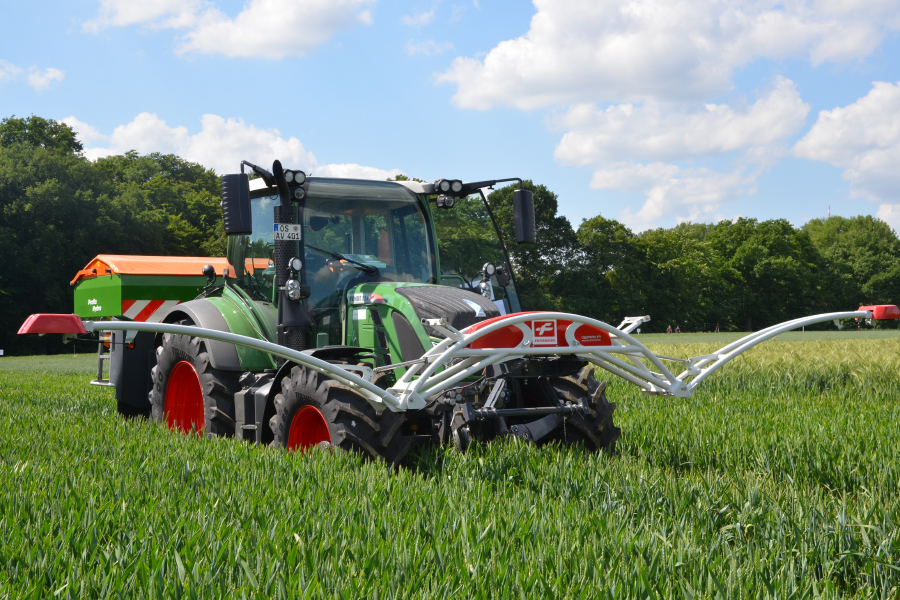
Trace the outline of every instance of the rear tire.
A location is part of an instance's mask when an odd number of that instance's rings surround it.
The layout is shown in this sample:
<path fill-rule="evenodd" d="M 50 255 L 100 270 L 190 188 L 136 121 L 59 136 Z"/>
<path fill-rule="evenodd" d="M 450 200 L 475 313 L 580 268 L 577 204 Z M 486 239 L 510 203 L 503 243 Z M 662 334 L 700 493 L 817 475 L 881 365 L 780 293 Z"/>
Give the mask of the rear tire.
<path fill-rule="evenodd" d="M 151 370 L 152 388 L 149 395 L 152 419 L 157 422 L 165 423 L 171 428 L 187 433 L 194 431 L 210 436 L 230 437 L 234 435 L 234 393 L 239 389 L 237 372 L 223 371 L 212 367 L 203 341 L 199 338 L 181 335 L 163 334 L 161 346 L 156 349 L 157 365 Z"/>
<path fill-rule="evenodd" d="M 603 451 L 615 454 L 615 444 L 621 433 L 620 429 L 614 425 L 612 416 L 617 404 L 607 401 L 605 394 L 606 382 L 598 383 L 594 376 L 594 368 L 589 365 L 576 375 L 562 378 L 553 378 L 550 382 L 560 400 L 578 402 L 587 395 L 591 411 L 588 415 L 576 414 L 568 417 L 565 426 L 553 432 L 558 440 L 565 444 L 583 443 L 587 449 L 594 451 Z"/>
<path fill-rule="evenodd" d="M 276 414 L 269 421 L 274 437 L 273 445 L 291 450 L 306 451 L 311 447 L 323 444 L 349 451 L 360 452 L 370 458 L 395 466 L 403 459 L 410 447 L 401 430 L 406 415 L 385 409 L 380 416 L 365 398 L 350 388 L 313 370 L 294 365 L 289 375 L 280 380 L 281 393 L 277 394 L 274 401 Z"/>

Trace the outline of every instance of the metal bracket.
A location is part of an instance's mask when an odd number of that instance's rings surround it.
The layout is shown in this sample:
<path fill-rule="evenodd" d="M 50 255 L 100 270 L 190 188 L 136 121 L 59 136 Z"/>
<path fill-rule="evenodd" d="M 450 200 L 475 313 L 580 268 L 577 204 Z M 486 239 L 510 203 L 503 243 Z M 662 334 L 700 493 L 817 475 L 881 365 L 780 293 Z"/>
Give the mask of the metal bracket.
<path fill-rule="evenodd" d="M 585 403 L 551 407 L 507 409 L 484 408 L 478 409 L 474 407 L 472 403 L 464 403 L 457 406 L 456 410 L 462 417 L 465 422 L 470 422 L 503 417 L 524 417 L 554 415 L 590 414 L 590 407 Z"/>
<path fill-rule="evenodd" d="M 387 390 L 388 394 L 395 396 L 397 400 L 397 407 L 400 411 L 421 409 L 425 407 L 427 403 L 414 389 L 416 382 L 399 382 Z"/>
<path fill-rule="evenodd" d="M 458 342 L 462 340 L 464 336 L 460 331 L 449 325 L 447 319 L 443 317 L 439 319 L 422 319 L 421 322 L 444 334 L 448 338 Z"/>
<path fill-rule="evenodd" d="M 365 381 L 372 382 L 374 375 L 373 368 L 363 365 L 334 364 L 335 367 L 351 372 L 358 372 L 359 374 Z"/>

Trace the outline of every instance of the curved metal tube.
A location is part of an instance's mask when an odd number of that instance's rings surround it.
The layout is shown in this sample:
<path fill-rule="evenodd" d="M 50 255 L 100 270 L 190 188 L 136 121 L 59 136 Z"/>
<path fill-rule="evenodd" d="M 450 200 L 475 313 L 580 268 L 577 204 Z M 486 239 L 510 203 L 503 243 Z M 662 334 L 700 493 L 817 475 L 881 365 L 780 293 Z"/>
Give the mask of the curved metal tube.
<path fill-rule="evenodd" d="M 246 346 L 301 364 L 335 379 L 359 392 L 377 408 L 382 409 L 386 406 L 395 411 L 407 409 L 399 399 L 364 379 L 341 369 L 330 363 L 303 353 L 276 344 L 237 334 L 189 326 L 160 323 L 148 323 L 129 321 L 107 321 L 97 322 L 89 321 L 84 323 L 86 331 L 110 331 L 115 330 L 142 331 L 175 334 L 214 340 Z"/>
<path fill-rule="evenodd" d="M 509 316 L 472 333 L 447 329 L 448 338 L 443 340 L 423 355 L 424 361 L 409 367 L 391 390 L 383 390 L 366 380 L 321 359 L 265 341 L 232 333 L 181 325 L 124 321 L 84 322 L 86 331 L 129 330 L 187 335 L 247 346 L 316 370 L 356 390 L 378 409 L 388 408 L 393 411 L 423 408 L 427 402 L 423 396 L 433 397 L 490 365 L 527 356 L 575 355 L 642 388 L 646 393 L 690 397 L 700 383 L 727 362 L 758 344 L 784 332 L 806 325 L 842 318 L 872 318 L 872 313 L 867 310 L 816 315 L 792 320 L 748 335 L 714 353 L 685 360 L 687 369 L 677 377 L 664 365 L 659 357 L 630 335 L 604 322 L 576 315 L 557 312 L 522 313 Z M 533 337 L 523 325 L 524 340 L 517 347 L 472 349 L 470 344 L 484 336 L 506 327 L 536 320 L 561 320 L 592 326 L 616 336 L 612 346 L 582 346 L 575 342 L 571 345 L 561 346 L 533 347 Z M 650 362 L 659 372 L 651 372 L 640 358 Z M 634 365 L 611 355 L 620 354 Z M 463 359 L 459 364 L 451 365 L 453 359 Z"/>

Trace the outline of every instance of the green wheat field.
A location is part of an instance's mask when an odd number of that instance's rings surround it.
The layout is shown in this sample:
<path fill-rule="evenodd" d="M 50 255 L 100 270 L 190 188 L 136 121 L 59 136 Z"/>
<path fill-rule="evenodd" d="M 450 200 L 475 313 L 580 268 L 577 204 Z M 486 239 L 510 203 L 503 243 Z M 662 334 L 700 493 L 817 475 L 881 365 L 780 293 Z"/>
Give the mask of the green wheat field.
<path fill-rule="evenodd" d="M 895 335 L 795 337 L 762 345 L 712 376 L 692 399 L 644 397 L 632 386 L 613 380 L 607 395 L 619 405 L 614 417 L 623 431 L 615 457 L 565 449 L 498 443 L 461 455 L 450 449 L 422 450 L 397 472 L 341 453 L 291 454 L 227 440 L 188 438 L 147 422 L 119 419 L 111 390 L 87 386 L 95 363 L 91 356 L 0 358 L 0 598 L 818 598 L 900 598 L 900 338 Z M 709 352 L 729 339 L 705 337 L 674 344 L 657 335 L 652 347 L 660 353 L 685 357 Z"/>

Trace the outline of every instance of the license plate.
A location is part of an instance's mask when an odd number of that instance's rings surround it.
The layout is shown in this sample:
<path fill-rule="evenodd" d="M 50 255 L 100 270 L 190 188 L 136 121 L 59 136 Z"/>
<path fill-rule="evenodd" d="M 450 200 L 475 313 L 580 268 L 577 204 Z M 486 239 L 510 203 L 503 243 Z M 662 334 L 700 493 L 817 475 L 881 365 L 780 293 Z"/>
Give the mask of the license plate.
<path fill-rule="evenodd" d="M 274 241 L 301 241 L 301 232 L 302 230 L 301 225 L 295 224 L 280 224 L 276 223 L 274 226 Z"/>

